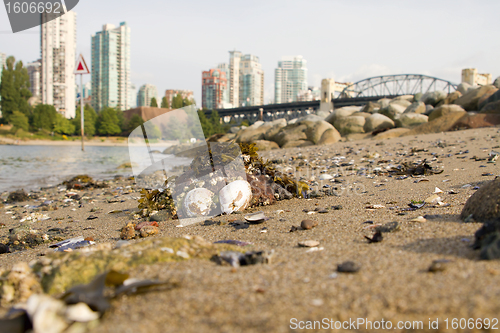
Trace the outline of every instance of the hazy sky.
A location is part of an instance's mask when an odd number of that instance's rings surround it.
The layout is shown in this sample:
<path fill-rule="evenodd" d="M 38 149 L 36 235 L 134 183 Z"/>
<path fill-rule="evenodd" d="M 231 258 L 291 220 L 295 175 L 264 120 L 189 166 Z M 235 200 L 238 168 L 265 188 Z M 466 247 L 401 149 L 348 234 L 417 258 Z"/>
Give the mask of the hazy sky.
<path fill-rule="evenodd" d="M 297 0 L 218 0 L 204 1 L 192 0 L 170 1 L 148 0 L 136 1 L 98 0 L 81 0 L 74 10 L 77 14 L 77 54 L 82 53 L 90 66 L 91 34 L 101 30 L 104 23 L 118 24 L 125 20 L 131 28 L 131 81 L 137 88 L 146 83 L 155 84 L 161 97 L 166 89 L 189 89 L 194 91 L 197 104 L 201 107 L 201 72 L 214 67 L 220 62 L 228 62 L 229 50 L 237 50 L 258 56 L 265 72 L 265 103 L 274 98 L 274 70 L 282 56 L 301 55 L 307 60 L 309 85 L 319 86 L 322 78 L 331 77 L 340 82 L 355 81 L 376 75 L 405 73 L 426 74 L 460 83 L 462 68 L 475 67 L 482 73 L 491 73 L 494 78 L 500 75 L 500 1 L 433 0 L 429 1 L 391 0 L 311 0 L 307 1 Z M 0 51 L 28 63 L 40 58 L 39 27 L 12 35 L 5 7 L 0 8 Z"/>

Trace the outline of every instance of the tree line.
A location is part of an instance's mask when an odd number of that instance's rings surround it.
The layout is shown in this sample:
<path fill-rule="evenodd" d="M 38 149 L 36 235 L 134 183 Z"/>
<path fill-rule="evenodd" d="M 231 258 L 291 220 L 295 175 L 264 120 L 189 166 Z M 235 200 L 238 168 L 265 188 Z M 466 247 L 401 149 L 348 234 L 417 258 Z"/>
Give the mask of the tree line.
<path fill-rule="evenodd" d="M 21 61 L 16 62 L 14 57 L 10 56 L 6 61 L 1 77 L 0 90 L 2 117 L 0 122 L 13 125 L 12 133 L 16 133 L 20 130 L 27 132 L 37 132 L 42 131 L 67 135 L 79 135 L 81 131 L 81 124 L 80 105 L 78 105 L 75 118 L 69 120 L 55 110 L 54 105 L 41 104 L 31 107 L 27 100 L 31 97 L 29 77 L 27 70 Z M 143 119 L 138 115 L 133 115 L 129 120 L 125 119 L 122 111 L 116 108 L 107 107 L 97 112 L 88 104 L 84 106 L 84 131 L 87 136 L 100 135 L 106 136 L 121 135 L 128 135 L 133 130 L 144 123 Z M 170 128 L 154 129 L 159 136 L 168 138 L 173 135 L 179 138 L 187 136 L 197 137 L 198 126 L 193 126 L 198 122 L 193 118 L 186 124 L 182 124 L 174 119 L 168 126 Z M 208 137 L 214 134 L 227 132 L 228 127 L 221 124 L 219 115 L 215 109 L 211 114 L 211 118 L 207 118 L 201 109 L 197 115 L 192 114 L 188 117 L 198 117 L 204 136 Z M 161 108 L 167 108 L 178 109 L 194 103 L 178 94 L 171 101 L 167 101 L 166 97 L 162 97 Z M 151 101 L 151 106 L 157 107 L 157 102 L 154 97 Z"/>

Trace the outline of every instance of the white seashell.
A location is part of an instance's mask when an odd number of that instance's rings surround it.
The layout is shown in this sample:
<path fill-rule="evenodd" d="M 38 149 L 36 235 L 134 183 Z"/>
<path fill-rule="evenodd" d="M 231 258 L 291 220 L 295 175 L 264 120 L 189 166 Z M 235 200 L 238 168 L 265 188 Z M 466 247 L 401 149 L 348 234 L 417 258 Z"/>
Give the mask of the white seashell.
<path fill-rule="evenodd" d="M 415 218 L 411 220 L 409 221 L 411 222 L 425 222 L 427 221 L 423 216 L 419 216 Z"/>
<path fill-rule="evenodd" d="M 194 217 L 203 216 L 207 215 L 210 211 L 214 194 L 214 193 L 207 189 L 203 188 L 196 188 L 188 192 L 184 200 L 184 205 L 186 213 L 190 217 Z"/>
<path fill-rule="evenodd" d="M 436 194 L 443 193 L 443 191 L 437 187 L 435 187 L 435 189 L 433 193 Z"/>
<path fill-rule="evenodd" d="M 87 322 L 95 320 L 99 318 L 99 313 L 91 310 L 88 305 L 82 302 L 76 303 L 78 304 L 68 306 L 65 313 L 67 319 L 74 321 L 81 322 Z"/>
<path fill-rule="evenodd" d="M 247 215 L 244 217 L 247 222 L 254 223 L 261 223 L 269 219 L 262 211 L 260 211 L 258 212 L 252 213 Z"/>
<path fill-rule="evenodd" d="M 328 174 L 321 174 L 319 177 L 320 180 L 329 180 L 333 178 L 334 177 Z"/>
<path fill-rule="evenodd" d="M 223 187 L 219 192 L 219 200 L 221 207 L 222 212 L 226 214 L 230 214 L 234 211 L 243 211 L 249 204 L 252 197 L 252 193 L 251 186 L 247 181 L 243 180 L 236 180 Z"/>

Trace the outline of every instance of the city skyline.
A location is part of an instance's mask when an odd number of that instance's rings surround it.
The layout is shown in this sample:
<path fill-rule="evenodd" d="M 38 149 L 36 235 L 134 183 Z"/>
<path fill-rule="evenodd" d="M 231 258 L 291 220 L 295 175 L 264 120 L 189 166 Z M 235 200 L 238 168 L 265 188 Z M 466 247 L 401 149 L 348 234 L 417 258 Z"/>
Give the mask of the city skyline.
<path fill-rule="evenodd" d="M 331 77 L 340 82 L 359 80 L 376 75 L 405 73 L 426 74 L 459 83 L 462 68 L 477 68 L 480 73 L 492 73 L 494 78 L 500 75 L 500 65 L 496 60 L 500 52 L 500 46 L 491 42 L 489 31 L 497 31 L 499 25 L 494 14 L 500 7 L 499 3 L 490 0 L 481 3 L 442 1 L 438 3 L 423 0 L 417 4 L 402 3 L 394 1 L 344 3 L 340 1 L 290 1 L 256 2 L 251 4 L 231 4 L 227 0 L 209 4 L 197 1 L 171 4 L 167 13 L 161 10 L 150 12 L 145 8 L 163 8 L 160 1 L 146 1 L 141 8 L 135 8 L 132 4 L 100 3 L 91 0 L 78 4 L 77 53 L 82 53 L 90 63 L 90 35 L 106 23 L 126 21 L 132 27 L 131 38 L 133 45 L 131 52 L 131 83 L 138 86 L 148 83 L 156 85 L 160 93 L 167 89 L 193 89 L 196 103 L 201 107 L 201 94 L 200 73 L 208 68 L 215 68 L 221 59 L 226 59 L 228 50 L 238 49 L 259 56 L 265 76 L 265 104 L 274 98 L 274 69 L 281 56 L 299 54 L 308 60 L 308 81 L 310 86 L 320 86 L 321 79 Z M 5 11 L 0 11 L 0 52 L 15 56 L 25 64 L 39 59 L 39 27 L 17 34 L 7 33 L 10 29 Z M 163 32 L 169 34 L 168 43 L 164 43 L 156 37 Z M 215 25 L 210 29 L 202 28 L 208 23 Z M 211 20 L 215 14 L 220 18 L 216 23 Z M 180 26 L 184 27 L 173 34 L 169 33 Z M 258 19 L 260 24 L 252 26 Z M 90 76 L 84 77 L 89 82 Z"/>

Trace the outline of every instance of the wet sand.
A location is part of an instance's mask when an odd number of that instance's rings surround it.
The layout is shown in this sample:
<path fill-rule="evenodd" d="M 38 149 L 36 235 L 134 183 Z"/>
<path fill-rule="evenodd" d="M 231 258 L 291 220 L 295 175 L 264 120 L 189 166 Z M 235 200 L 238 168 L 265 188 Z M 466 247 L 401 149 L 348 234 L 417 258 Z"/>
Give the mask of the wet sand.
<path fill-rule="evenodd" d="M 380 141 L 370 139 L 319 146 L 269 151 L 260 154 L 266 158 L 287 160 L 294 156 L 293 167 L 300 166 L 303 175 L 324 169 L 323 164 L 313 162 L 316 158 L 320 161 L 337 155 L 345 157 L 345 163 L 354 160 L 354 169 L 380 167 L 403 162 L 431 161 L 431 166 L 444 169 L 443 173 L 424 177 L 429 181 L 414 182 L 420 178 L 397 179 L 386 175 L 351 175 L 347 166 L 336 196 L 281 201 L 274 205 L 254 208 L 248 211 L 264 211 L 271 219 L 264 223 L 237 230 L 227 222 L 244 219 L 240 214 L 211 218 L 221 224 L 207 226 L 199 224 L 178 228 L 175 220 L 160 223 L 160 235 L 152 237 L 198 235 L 210 242 L 227 239 L 233 239 L 254 243 L 245 247 L 249 250 L 275 250 L 272 263 L 234 268 L 199 259 L 140 266 L 129 270 L 131 277 L 154 279 L 173 279 L 180 282 L 180 286 L 172 290 L 120 297 L 112 302 L 112 307 L 92 332 L 289 332 L 308 327 L 306 321 L 317 321 L 314 331 L 327 331 L 335 321 L 355 321 L 362 317 L 373 322 L 392 321 L 392 331 L 407 331 L 396 327 L 400 321 L 422 321 L 424 327 L 413 331 L 452 332 L 452 319 L 500 318 L 500 261 L 480 261 L 478 252 L 471 249 L 475 233 L 481 223 L 461 223 L 459 216 L 465 202 L 475 192 L 474 188 L 500 174 L 498 164 L 476 161 L 471 157 L 486 158 L 491 150 L 500 150 L 500 132 L 497 127 L 399 138 Z M 52 219 L 33 223 L 33 227 L 44 232 L 55 227 L 65 230 L 61 237 L 67 238 L 78 236 L 93 237 L 97 243 L 118 242 L 120 230 L 131 219 L 128 213 L 106 214 L 112 210 L 136 210 L 138 190 L 129 179 L 109 181 L 110 188 L 86 191 L 93 202 L 83 204 L 57 202 L 59 210 L 44 212 Z M 33 249 L 1 255 L 0 268 L 8 268 L 18 261 L 29 262 L 38 258 L 38 254 L 52 251 L 46 244 Z M 439 196 L 450 206 L 434 208 L 427 206 L 415 211 L 401 211 L 413 200 L 423 200 L 432 195 L 436 186 L 445 192 Z M 365 237 L 374 235 L 366 221 L 375 223 L 400 222 L 400 230 L 385 234 L 382 242 L 369 244 Z M 6 242 L 9 228 L 19 225 L 19 219 L 12 219 L 9 211 L 23 215 L 24 207 L 6 207 L 1 208 L 0 222 L 6 225 L 0 229 L 0 242 Z M 338 263 L 353 261 L 361 267 L 358 273 L 336 273 Z M 314 219 L 320 224 L 311 230 L 290 231 L 291 226 L 298 226 L 303 219 Z M 311 252 L 297 245 L 302 240 L 319 240 L 322 250 Z M 432 273 L 427 270 L 433 260 L 450 259 L 444 271 Z M 61 200 L 67 192 L 51 189 L 42 193 Z M 330 208 L 328 213 L 308 214 L 302 210 L 313 210 L 317 208 Z M 414 217 L 433 215 L 425 222 L 410 222 Z M 429 320 L 439 319 L 438 330 L 429 328 Z M 378 209 L 366 209 L 371 205 L 384 205 Z M 90 212 L 93 207 L 101 208 L 100 212 Z M 96 215 L 98 219 L 86 220 L 90 215 Z M 335 210 L 330 207 L 340 205 L 343 209 Z M 358 330 L 365 331 L 366 325 L 361 325 Z"/>

